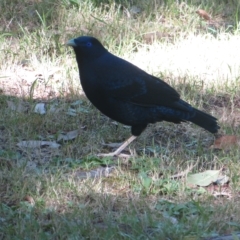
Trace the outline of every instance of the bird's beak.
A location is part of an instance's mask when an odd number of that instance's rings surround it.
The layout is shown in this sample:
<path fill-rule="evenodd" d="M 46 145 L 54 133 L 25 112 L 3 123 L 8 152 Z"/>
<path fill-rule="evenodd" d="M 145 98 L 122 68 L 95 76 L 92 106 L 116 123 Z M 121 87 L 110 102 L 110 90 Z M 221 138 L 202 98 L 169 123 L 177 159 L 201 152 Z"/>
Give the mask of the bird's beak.
<path fill-rule="evenodd" d="M 76 39 L 72 39 L 70 40 L 65 44 L 69 46 L 76 47 L 77 46 L 74 40 Z"/>

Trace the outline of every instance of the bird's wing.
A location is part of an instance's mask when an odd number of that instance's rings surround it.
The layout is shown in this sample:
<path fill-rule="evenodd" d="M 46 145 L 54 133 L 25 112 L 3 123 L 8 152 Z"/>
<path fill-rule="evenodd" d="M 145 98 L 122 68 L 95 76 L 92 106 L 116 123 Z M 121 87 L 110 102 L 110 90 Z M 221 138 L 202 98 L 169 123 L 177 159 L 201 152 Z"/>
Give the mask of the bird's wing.
<path fill-rule="evenodd" d="M 110 97 L 134 104 L 139 105 L 146 107 L 159 106 L 163 106 L 185 110 L 188 108 L 185 104 L 181 105 L 180 96 L 177 91 L 165 82 L 147 73 L 141 69 L 130 63 L 109 53 L 108 53 L 94 66 L 97 68 L 97 72 L 101 73 L 98 77 L 101 81 L 99 92 L 100 88 Z M 107 67 L 108 71 L 102 71 L 102 69 L 106 69 Z"/>
<path fill-rule="evenodd" d="M 136 104 L 148 106 L 147 105 L 153 106 L 151 105 L 162 105 L 166 106 L 170 104 L 171 105 L 180 99 L 180 95 L 176 92 L 176 90 L 171 87 L 166 83 L 160 79 L 157 78 L 147 74 L 147 76 L 144 76 L 143 80 L 138 81 L 134 81 L 131 87 L 132 89 L 132 87 L 136 89 L 136 85 L 140 85 L 138 89 L 139 94 L 134 96 L 131 98 L 131 102 L 135 103 Z"/>
<path fill-rule="evenodd" d="M 129 84 L 121 85 L 115 88 L 110 91 L 110 95 L 116 99 L 120 99 L 123 101 L 130 102 L 130 103 L 146 107 L 163 106 L 180 110 L 185 111 L 189 111 L 190 105 L 184 101 L 180 100 L 180 96 L 175 89 L 174 89 L 162 80 L 147 74 L 144 78 L 136 79 L 132 79 Z"/>
<path fill-rule="evenodd" d="M 131 103 L 147 107 L 155 106 L 159 105 L 166 106 L 171 106 L 180 99 L 180 95 L 178 94 L 176 90 L 163 81 L 157 78 L 152 76 L 141 70 L 142 71 L 132 71 L 131 70 L 132 74 L 128 74 L 126 72 L 121 75 L 117 77 L 112 78 L 111 85 L 106 86 L 108 90 L 110 96 L 125 101 L 131 102 Z"/>

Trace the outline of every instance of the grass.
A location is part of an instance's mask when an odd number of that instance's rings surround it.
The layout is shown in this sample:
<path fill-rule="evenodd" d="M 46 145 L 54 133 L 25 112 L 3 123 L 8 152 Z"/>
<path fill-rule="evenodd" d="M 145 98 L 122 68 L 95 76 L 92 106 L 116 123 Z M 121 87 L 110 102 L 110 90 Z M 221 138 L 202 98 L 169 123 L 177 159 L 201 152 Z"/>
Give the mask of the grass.
<path fill-rule="evenodd" d="M 222 151 L 209 149 L 214 140 L 214 136 L 193 125 L 187 123 L 179 125 L 161 123 L 149 126 L 141 136 L 130 146 L 129 151 L 138 153 L 129 160 L 105 158 L 99 158 L 95 155 L 100 152 L 108 152 L 112 149 L 104 144 L 124 141 L 130 134 L 130 129 L 114 122 L 101 114 L 86 99 L 79 83 L 78 70 L 72 50 L 64 45 L 68 39 L 82 35 L 91 35 L 100 39 L 109 51 L 126 59 L 152 74 L 161 78 L 176 88 L 183 98 L 198 108 L 203 109 L 217 117 L 221 126 L 221 134 L 239 135 L 239 78 L 240 74 L 239 55 L 239 1 L 188 1 L 182 4 L 175 1 L 87 1 L 68 0 L 56 1 L 8 1 L 3 0 L 0 4 L 3 13 L 0 18 L 0 174 L 0 239 L 196 239 L 238 232 L 240 228 L 238 192 L 240 188 L 239 169 L 239 148 Z M 186 185 L 184 180 L 170 177 L 186 170 L 190 165 L 195 165 L 191 171 L 195 173 L 223 168 L 225 173 L 229 178 L 229 184 L 224 186 L 222 190 L 213 185 L 203 188 L 193 188 Z M 56 141 L 59 134 L 79 129 L 79 136 L 70 141 L 61 141 L 59 150 L 47 147 L 26 149 L 19 149 L 16 144 L 24 140 L 35 140 Z M 213 22 L 208 24 L 194 12 L 201 7 L 212 15 Z M 47 111 L 45 115 L 34 113 L 35 105 L 40 102 L 45 103 Z M 214 193 L 224 191 L 231 197 L 215 197 Z M 134 4 L 142 10 L 137 14 L 131 13 L 131 8 Z"/>

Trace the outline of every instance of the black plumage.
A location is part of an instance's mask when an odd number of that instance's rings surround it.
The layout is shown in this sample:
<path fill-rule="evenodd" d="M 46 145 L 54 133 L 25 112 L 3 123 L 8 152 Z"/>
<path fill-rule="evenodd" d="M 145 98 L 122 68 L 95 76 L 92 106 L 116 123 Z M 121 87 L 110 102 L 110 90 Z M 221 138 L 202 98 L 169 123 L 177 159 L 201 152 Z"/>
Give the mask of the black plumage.
<path fill-rule="evenodd" d="M 82 87 L 87 97 L 97 109 L 110 118 L 126 125 L 131 126 L 132 137 L 127 140 L 122 146 L 113 153 L 107 155 L 117 155 L 131 142 L 142 133 L 149 123 L 154 123 L 162 121 L 166 121 L 176 123 L 187 121 L 191 122 L 207 130 L 212 133 L 216 133 L 219 128 L 216 118 L 206 113 L 194 108 L 189 104 L 181 99 L 176 90 L 163 81 L 149 74 L 132 64 L 108 52 L 99 41 L 95 38 L 87 36 L 84 36 L 68 41 L 67 45 L 72 46 L 75 52 L 80 75 L 80 79 Z"/>

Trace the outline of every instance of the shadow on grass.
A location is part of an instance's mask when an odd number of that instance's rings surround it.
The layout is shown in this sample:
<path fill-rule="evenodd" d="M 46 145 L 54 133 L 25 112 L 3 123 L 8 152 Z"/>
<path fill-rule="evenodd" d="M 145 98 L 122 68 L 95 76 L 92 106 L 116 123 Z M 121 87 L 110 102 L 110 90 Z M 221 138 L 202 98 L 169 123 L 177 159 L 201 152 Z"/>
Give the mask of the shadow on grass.
<path fill-rule="evenodd" d="M 239 157 L 233 153 L 223 154 L 208 150 L 210 134 L 206 133 L 199 128 L 186 124 L 178 125 L 161 123 L 150 126 L 134 146 L 140 157 L 135 157 L 127 161 L 107 159 L 100 159 L 94 155 L 103 149 L 102 141 L 121 141 L 129 135 L 129 130 L 120 125 L 116 128 L 116 124 L 101 114 L 82 96 L 78 95 L 48 100 L 26 100 L 2 94 L 0 98 L 1 111 L 0 116 L 0 196 L 1 200 L 0 211 L 0 236 L 4 239 L 38 239 L 165 239 L 182 239 L 186 236 L 198 237 L 239 230 L 240 226 L 228 216 L 231 223 L 222 228 L 221 221 L 227 221 L 216 218 L 215 213 L 225 215 L 228 211 L 236 211 L 234 202 L 227 205 L 215 204 L 216 200 L 200 196 L 197 191 L 186 188 L 180 180 L 174 181 L 168 177 L 178 171 L 183 171 L 191 162 L 199 161 L 198 169 L 219 168 L 225 164 L 229 156 L 234 163 Z M 61 148 L 55 151 L 46 147 L 31 149 L 20 149 L 15 145 L 21 140 L 39 140 L 56 141 L 59 133 L 71 131 L 76 129 L 82 130 L 77 138 L 70 141 L 61 142 Z M 81 179 L 79 173 L 91 171 L 98 167 L 114 166 L 114 171 L 105 177 Z M 209 95 L 200 95 L 196 92 L 192 96 L 207 105 L 209 110 L 214 109 L 213 100 Z M 43 115 L 33 112 L 37 102 L 42 102 L 46 104 L 47 113 Z M 7 102 L 11 102 L 16 106 L 21 103 L 26 109 L 12 109 Z M 216 160 L 217 156 L 226 158 L 221 161 Z M 56 111 L 49 112 L 53 104 Z M 69 114 L 69 109 L 73 109 L 74 114 Z M 221 102 L 223 108 L 230 107 Z M 178 86 L 180 92 L 183 86 Z M 153 183 L 154 178 L 159 181 Z"/>

